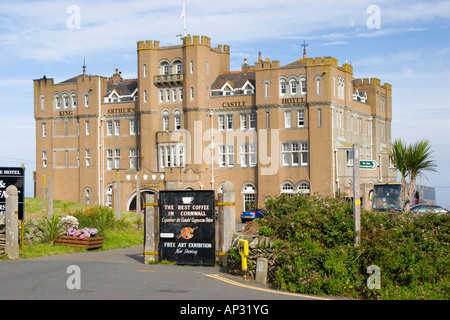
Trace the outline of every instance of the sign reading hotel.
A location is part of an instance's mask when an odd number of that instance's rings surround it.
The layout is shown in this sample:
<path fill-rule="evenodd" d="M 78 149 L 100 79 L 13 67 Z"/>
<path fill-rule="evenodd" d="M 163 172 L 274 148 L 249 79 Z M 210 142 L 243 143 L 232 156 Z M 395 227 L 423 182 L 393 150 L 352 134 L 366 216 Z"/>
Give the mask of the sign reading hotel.
<path fill-rule="evenodd" d="M 6 213 L 6 188 L 11 185 L 15 185 L 18 190 L 18 219 L 23 221 L 24 215 L 24 173 L 25 169 L 22 167 L 0 167 L 0 215 Z"/>
<path fill-rule="evenodd" d="M 215 261 L 215 224 L 214 219 L 215 215 L 214 196 L 214 191 L 210 190 L 203 190 L 201 191 L 160 191 L 159 196 L 159 219 L 160 231 L 159 252 L 160 260 L 165 260 L 174 262 L 178 264 L 201 265 L 214 265 Z"/>

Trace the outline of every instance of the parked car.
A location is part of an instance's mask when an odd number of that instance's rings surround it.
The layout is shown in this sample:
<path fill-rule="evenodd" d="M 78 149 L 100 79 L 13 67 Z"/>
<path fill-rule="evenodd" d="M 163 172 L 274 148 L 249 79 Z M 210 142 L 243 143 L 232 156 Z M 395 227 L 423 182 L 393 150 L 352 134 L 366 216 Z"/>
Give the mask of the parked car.
<path fill-rule="evenodd" d="M 242 222 L 251 221 L 255 219 L 262 218 L 264 217 L 264 214 L 261 209 L 258 209 L 254 211 L 245 211 L 241 212 L 241 220 Z"/>
<path fill-rule="evenodd" d="M 446 214 L 450 213 L 448 210 L 440 206 L 435 205 L 421 204 L 417 204 L 419 205 L 412 206 L 410 209 L 411 212 L 422 213 L 428 213 L 430 212 L 440 214 Z"/>

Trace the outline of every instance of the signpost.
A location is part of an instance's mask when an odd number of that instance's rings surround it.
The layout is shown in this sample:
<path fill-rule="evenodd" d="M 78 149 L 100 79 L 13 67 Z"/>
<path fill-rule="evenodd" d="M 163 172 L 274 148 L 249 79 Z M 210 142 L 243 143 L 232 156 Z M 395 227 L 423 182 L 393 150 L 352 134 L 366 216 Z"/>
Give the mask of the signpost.
<path fill-rule="evenodd" d="M 24 186 L 25 167 L 0 167 L 0 214 L 5 214 L 6 206 L 6 188 L 11 185 L 15 185 L 18 190 L 18 220 L 24 220 L 24 195 L 25 191 Z"/>
<path fill-rule="evenodd" d="M 215 214 L 214 191 L 210 190 L 195 191 L 160 191 L 159 198 L 159 222 L 160 228 L 159 253 L 160 261 L 165 260 L 175 262 L 179 264 L 202 265 L 214 265 L 215 261 Z"/>

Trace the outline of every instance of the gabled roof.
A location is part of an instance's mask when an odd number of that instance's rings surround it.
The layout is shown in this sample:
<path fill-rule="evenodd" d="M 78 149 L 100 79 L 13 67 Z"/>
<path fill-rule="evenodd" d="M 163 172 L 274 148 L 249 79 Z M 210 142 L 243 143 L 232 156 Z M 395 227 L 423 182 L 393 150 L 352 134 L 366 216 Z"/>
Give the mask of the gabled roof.
<path fill-rule="evenodd" d="M 211 90 L 221 90 L 227 82 L 234 89 L 242 88 L 247 82 L 247 81 L 251 83 L 254 88 L 255 84 L 255 72 L 232 72 L 228 73 L 223 73 L 219 75 L 211 85 Z"/>
<path fill-rule="evenodd" d="M 138 82 L 137 79 L 128 79 L 130 80 L 125 80 L 118 82 L 108 82 L 107 85 L 107 92 L 104 97 L 109 97 L 110 95 L 113 91 L 117 92 L 118 95 L 123 96 L 131 96 L 136 90 L 138 86 Z"/>

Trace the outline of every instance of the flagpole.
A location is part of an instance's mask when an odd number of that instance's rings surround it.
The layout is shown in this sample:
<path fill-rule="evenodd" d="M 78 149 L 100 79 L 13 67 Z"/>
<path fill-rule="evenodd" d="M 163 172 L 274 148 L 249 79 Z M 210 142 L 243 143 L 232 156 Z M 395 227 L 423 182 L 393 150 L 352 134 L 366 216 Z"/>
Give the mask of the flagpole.
<path fill-rule="evenodd" d="M 183 18 L 184 26 L 184 30 L 183 37 L 186 37 L 187 36 L 186 25 L 186 19 L 185 8 L 185 4 L 186 4 L 184 0 L 183 5 L 183 7 L 181 17 L 182 20 Z"/>

